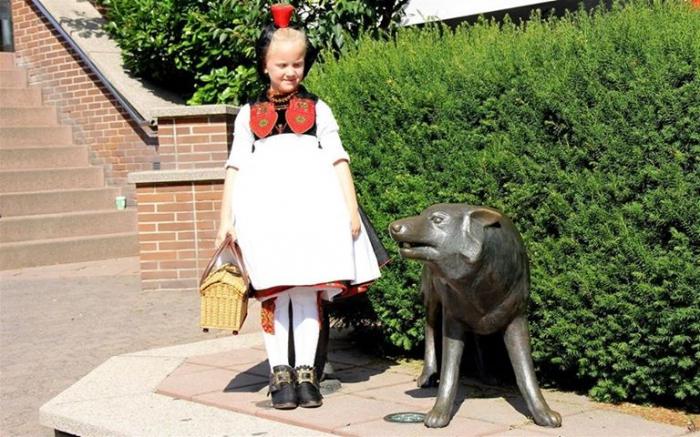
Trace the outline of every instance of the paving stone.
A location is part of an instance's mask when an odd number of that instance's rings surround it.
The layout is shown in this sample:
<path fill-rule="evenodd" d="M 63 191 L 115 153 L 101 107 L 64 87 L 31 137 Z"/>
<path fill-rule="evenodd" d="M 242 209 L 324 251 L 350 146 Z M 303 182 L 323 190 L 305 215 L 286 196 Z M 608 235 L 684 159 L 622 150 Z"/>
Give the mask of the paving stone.
<path fill-rule="evenodd" d="M 348 394 L 349 395 L 331 396 L 324 399 L 324 405 L 320 408 L 299 408 L 292 410 L 279 410 L 259 408 L 256 412 L 257 416 L 276 420 L 294 425 L 303 426 L 322 431 L 329 432 L 359 423 L 381 419 L 388 414 L 405 410 L 405 406 L 394 402 L 368 399 Z"/>
<path fill-rule="evenodd" d="M 221 408 L 246 413 L 252 422 L 260 417 L 346 435 L 416 435 L 478 435 L 482 434 L 533 437 L 546 435 L 579 436 L 679 436 L 687 433 L 684 428 L 650 422 L 637 417 L 599 409 L 584 396 L 545 390 L 544 394 L 551 407 L 564 415 L 564 427 L 556 429 L 542 428 L 527 421 L 528 413 L 517 390 L 479 385 L 465 378 L 460 385 L 452 425 L 439 431 L 420 427 L 384 428 L 383 418 L 386 414 L 409 410 L 427 412 L 435 401 L 436 389 L 418 389 L 415 385 L 415 368 L 357 353 L 351 342 L 341 341 L 332 344 L 331 361 L 345 378 L 343 391 L 326 397 L 322 409 L 273 410 L 266 395 L 268 367 L 255 316 L 252 312 L 245 328 L 251 333 L 233 336 L 223 331 L 204 333 L 198 328 L 199 304 L 196 292 L 141 291 L 136 257 L 97 262 L 0 272 L 0 429 L 3 436 L 51 436 L 52 432 L 38 424 L 38 408 L 48 400 L 61 401 L 59 394 L 72 385 L 84 389 L 93 396 L 109 396 L 100 401 L 105 408 L 98 419 L 106 423 L 124 419 L 111 416 L 109 410 L 123 404 L 122 394 L 138 392 L 142 387 L 125 384 L 105 384 L 88 387 L 73 383 L 113 356 L 125 354 L 107 363 L 124 371 L 139 359 L 157 358 L 167 369 L 153 385 L 168 383 L 177 396 L 190 397 L 215 418 L 222 421 Z M 159 423 L 150 428 L 148 409 L 143 414 L 136 411 L 146 405 L 134 404 L 134 420 L 143 421 L 145 435 L 157 434 Z M 161 407 L 176 406 L 176 411 L 188 411 L 183 406 L 196 404 L 162 396 Z M 88 415 L 94 406 L 86 400 L 60 406 L 67 409 L 84 409 Z M 166 429 L 181 431 L 176 413 Z M 223 424 L 220 429 L 235 434 L 235 425 Z M 297 435 L 312 434 L 309 429 L 295 431 Z M 259 312 L 259 305 L 252 301 L 250 310 Z M 193 429 L 191 435 L 203 435 L 201 430 Z M 156 394 L 142 394 L 144 401 Z M 202 362 L 184 362 L 191 357 Z"/>
<path fill-rule="evenodd" d="M 249 364 L 257 364 L 267 359 L 266 352 L 257 349 L 248 348 L 244 349 L 238 349 L 221 353 L 196 356 L 187 358 L 187 362 L 190 363 L 205 365 L 212 367 L 227 367 L 244 365 Z"/>
<path fill-rule="evenodd" d="M 88 427 L 80 423 L 62 423 L 63 427 L 73 430 L 76 435 L 131 436 L 223 437 L 241 435 L 236 430 L 244 429 L 249 431 L 242 435 L 294 436 L 314 436 L 319 434 L 307 429 L 271 422 L 264 423 L 254 416 L 238 414 L 204 405 L 157 395 L 141 395 L 137 397 L 100 399 L 96 402 L 82 402 L 58 405 L 53 409 L 55 415 L 91 417 L 91 423 Z M 96 433 L 96 428 L 101 428 L 104 432 Z"/>
<path fill-rule="evenodd" d="M 413 411 L 426 412 L 434 405 L 437 391 L 435 388 L 417 388 L 415 381 L 410 381 L 388 386 L 361 391 L 357 391 L 353 393 L 354 395 L 379 400 L 390 400 L 404 405 Z"/>
<path fill-rule="evenodd" d="M 257 363 L 245 364 L 240 364 L 232 365 L 226 368 L 234 370 L 264 377 L 269 378 L 271 371 L 268 360 L 265 360 Z"/>
<path fill-rule="evenodd" d="M 513 428 L 506 431 L 501 431 L 494 433 L 484 435 L 498 437 L 504 436 L 513 437 L 547 437 L 553 434 L 548 434 L 535 430 L 529 430 L 517 428 Z M 561 437 L 564 437 L 563 433 Z"/>
<path fill-rule="evenodd" d="M 259 385 L 263 383 L 267 383 L 267 379 L 257 375 L 225 369 L 213 368 L 214 369 L 199 372 L 182 374 L 168 377 L 158 385 L 156 392 L 162 394 L 188 400 L 197 395 L 213 392 L 224 392 L 252 385 Z"/>
<path fill-rule="evenodd" d="M 337 351 L 329 351 L 328 358 L 331 362 L 340 363 L 358 366 L 367 366 L 371 365 L 374 367 L 387 369 L 392 363 L 388 361 L 373 357 L 351 350 L 341 350 Z"/>
<path fill-rule="evenodd" d="M 267 389 L 268 385 L 266 382 L 261 384 L 235 388 L 225 391 L 214 392 L 193 396 L 192 401 L 201 403 L 250 415 L 255 415 L 261 408 L 272 409 L 270 399 L 267 395 Z"/>
<path fill-rule="evenodd" d="M 199 372 L 212 370 L 212 367 L 203 365 L 190 363 L 188 362 L 184 362 L 171 373 L 170 373 L 167 378 L 181 376 Z"/>
<path fill-rule="evenodd" d="M 334 430 L 339 433 L 361 436 L 393 436 L 410 437 L 414 436 L 418 437 L 427 436 L 476 436 L 493 433 L 500 433 L 509 430 L 506 426 L 480 421 L 457 417 L 453 418 L 448 426 L 443 428 L 427 428 L 423 423 L 411 424 L 400 424 L 388 422 L 382 419 L 353 425 Z"/>
<path fill-rule="evenodd" d="M 341 393 L 350 393 L 367 390 L 374 388 L 389 386 L 402 383 L 412 382 L 411 376 L 405 374 L 390 372 L 384 372 L 374 369 L 359 367 L 352 368 L 335 372 L 334 376 L 342 382 Z"/>
<path fill-rule="evenodd" d="M 593 410 L 566 417 L 561 428 L 550 428 L 540 427 L 532 424 L 521 428 L 526 431 L 533 431 L 553 435 L 572 437 L 604 436 L 627 437 L 658 437 L 686 435 L 687 431 L 683 428 L 649 421 L 639 417 L 605 410 Z"/>
<path fill-rule="evenodd" d="M 39 407 L 111 357 L 129 352 L 230 336 L 222 332 L 203 333 L 198 327 L 199 301 L 195 292 L 153 291 L 143 292 L 140 287 L 138 258 L 123 258 L 109 260 L 6 271 L 0 271 L 0 403 L 0 434 L 12 436 L 53 436 L 53 432 L 38 423 Z M 4 389 L 21 385 L 22 396 Z M 257 323 L 246 323 L 253 332 Z"/>

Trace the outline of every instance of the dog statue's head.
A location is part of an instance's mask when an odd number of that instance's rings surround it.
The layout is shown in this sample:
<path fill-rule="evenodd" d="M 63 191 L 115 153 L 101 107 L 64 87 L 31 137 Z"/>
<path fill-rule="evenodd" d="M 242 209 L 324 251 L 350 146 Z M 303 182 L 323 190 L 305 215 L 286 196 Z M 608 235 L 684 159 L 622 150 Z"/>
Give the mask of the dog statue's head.
<path fill-rule="evenodd" d="M 402 257 L 414 259 L 438 266 L 447 277 L 463 276 L 465 265 L 474 265 L 481 259 L 487 227 L 496 228 L 508 219 L 498 211 L 492 208 L 462 204 L 437 204 L 426 209 L 420 215 L 397 220 L 390 225 L 391 236 L 400 245 L 400 253 Z"/>

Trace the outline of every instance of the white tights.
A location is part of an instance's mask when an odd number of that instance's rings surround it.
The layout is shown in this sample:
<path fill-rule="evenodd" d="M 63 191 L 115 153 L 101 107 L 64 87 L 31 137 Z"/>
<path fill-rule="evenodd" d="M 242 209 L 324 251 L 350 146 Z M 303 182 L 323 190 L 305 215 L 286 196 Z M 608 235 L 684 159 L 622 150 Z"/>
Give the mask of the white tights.
<path fill-rule="evenodd" d="M 290 322 L 289 317 L 289 304 L 291 300 L 294 339 L 295 361 L 296 366 L 313 366 L 319 337 L 319 311 L 317 301 L 317 290 L 309 287 L 296 287 L 280 293 L 275 297 L 274 322 L 274 334 L 263 332 L 268 358 L 271 369 L 278 365 L 289 365 L 288 346 Z"/>

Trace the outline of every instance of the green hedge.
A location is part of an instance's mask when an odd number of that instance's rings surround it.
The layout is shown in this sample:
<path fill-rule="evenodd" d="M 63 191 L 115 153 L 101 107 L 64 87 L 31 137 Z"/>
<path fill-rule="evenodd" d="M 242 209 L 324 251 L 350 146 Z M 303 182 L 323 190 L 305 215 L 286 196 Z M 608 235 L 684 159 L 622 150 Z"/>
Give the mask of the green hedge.
<path fill-rule="evenodd" d="M 254 46 L 263 26 L 272 23 L 268 0 L 96 0 L 107 9 L 108 24 L 106 28 L 121 48 L 124 64 L 132 73 L 185 96 L 190 104 L 233 103 L 244 101 L 260 92 L 255 66 Z M 407 0 L 290 0 L 297 11 L 293 23 L 303 25 L 314 46 L 328 54 L 338 55 L 362 31 L 377 37 L 396 28 Z"/>
<path fill-rule="evenodd" d="M 632 2 L 606 12 L 582 13 L 551 20 L 533 19 L 524 26 L 483 22 L 451 31 L 441 28 L 401 31 L 393 44 L 364 40 L 354 52 L 318 68 L 306 83 L 335 109 L 350 156 L 361 202 L 380 231 L 397 218 L 415 214 L 433 202 L 463 202 L 494 206 L 511 216 L 524 236 L 532 262 L 532 287 L 529 317 L 540 380 L 565 385 L 573 380 L 597 399 L 612 401 L 661 402 L 698 410 L 700 400 L 700 115 L 700 12 L 680 2 Z M 396 258 L 369 296 L 384 333 L 392 343 L 406 349 L 416 348 L 422 339 L 423 310 L 419 300 L 419 263 L 399 260 L 396 246 L 385 231 L 383 239 Z"/>

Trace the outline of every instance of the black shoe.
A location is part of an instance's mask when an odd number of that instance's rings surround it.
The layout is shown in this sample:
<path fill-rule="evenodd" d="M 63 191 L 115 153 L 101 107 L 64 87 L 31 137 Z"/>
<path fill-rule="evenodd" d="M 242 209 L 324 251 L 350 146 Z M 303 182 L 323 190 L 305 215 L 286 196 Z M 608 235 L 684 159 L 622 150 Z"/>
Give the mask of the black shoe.
<path fill-rule="evenodd" d="M 306 408 L 314 408 L 322 405 L 322 396 L 320 392 L 319 384 L 317 378 L 314 368 L 310 366 L 300 366 L 295 369 L 297 376 L 297 396 L 299 406 Z"/>
<path fill-rule="evenodd" d="M 272 404 L 275 409 L 293 409 L 297 407 L 298 403 L 295 387 L 295 378 L 294 369 L 286 365 L 281 365 L 273 367 L 273 372 L 270 377 L 270 391 L 272 400 Z"/>

